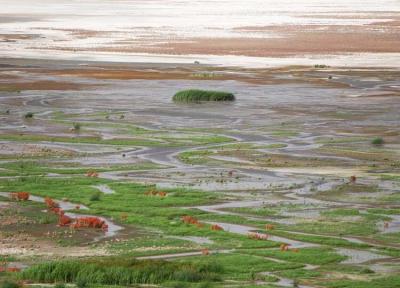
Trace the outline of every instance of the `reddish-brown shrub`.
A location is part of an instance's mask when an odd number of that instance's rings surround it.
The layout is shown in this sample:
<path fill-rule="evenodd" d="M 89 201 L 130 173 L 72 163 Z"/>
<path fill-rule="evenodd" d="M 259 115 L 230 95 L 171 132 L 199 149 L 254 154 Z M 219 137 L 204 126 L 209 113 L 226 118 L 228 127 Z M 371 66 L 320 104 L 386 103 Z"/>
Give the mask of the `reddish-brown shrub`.
<path fill-rule="evenodd" d="M 106 230 L 108 229 L 108 225 L 105 222 L 105 221 L 97 217 L 80 217 L 75 219 L 75 222 L 73 226 L 75 228 L 85 227 L 90 228 L 97 228 L 101 229 Z"/>
<path fill-rule="evenodd" d="M 224 230 L 221 226 L 214 224 L 216 225 L 212 225 L 211 228 L 211 230 L 216 231 L 223 231 Z"/>
<path fill-rule="evenodd" d="M 266 227 L 266 230 L 274 230 L 275 226 L 271 224 L 268 224 L 264 227 Z"/>
<path fill-rule="evenodd" d="M 99 174 L 95 171 L 91 170 L 89 170 L 86 174 L 87 177 L 90 177 L 97 178 Z"/>
<path fill-rule="evenodd" d="M 19 272 L 22 270 L 20 268 L 16 267 L 8 267 L 7 270 L 7 272 Z"/>
<path fill-rule="evenodd" d="M 46 197 L 44 201 L 45 201 L 46 206 L 50 209 L 55 208 L 59 208 L 59 204 L 52 199 L 48 197 Z"/>
<path fill-rule="evenodd" d="M 182 216 L 181 219 L 184 223 L 189 224 L 198 224 L 198 220 L 195 218 L 191 216 Z"/>
<path fill-rule="evenodd" d="M 72 218 L 65 215 L 61 215 L 59 218 L 58 225 L 61 226 L 66 226 L 70 225 L 73 221 L 73 219 Z"/>
<path fill-rule="evenodd" d="M 284 243 L 283 242 L 280 246 L 280 250 L 283 251 L 288 251 L 289 250 L 289 246 L 291 245 Z"/>
<path fill-rule="evenodd" d="M 21 201 L 25 201 L 29 200 L 30 194 L 31 193 L 25 192 L 14 192 L 16 193 L 11 193 L 11 198 L 14 200 Z"/>
<path fill-rule="evenodd" d="M 250 239 L 259 240 L 268 240 L 268 238 L 269 236 L 265 234 L 255 233 L 249 233 L 248 236 Z"/>

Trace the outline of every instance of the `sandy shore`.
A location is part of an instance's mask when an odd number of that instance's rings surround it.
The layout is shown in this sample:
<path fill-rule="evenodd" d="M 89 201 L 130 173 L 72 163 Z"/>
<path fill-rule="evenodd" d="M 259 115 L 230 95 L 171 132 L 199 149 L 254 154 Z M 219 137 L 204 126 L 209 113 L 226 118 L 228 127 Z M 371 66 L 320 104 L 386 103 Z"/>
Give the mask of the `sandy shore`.
<path fill-rule="evenodd" d="M 29 0 L 17 4 L 9 0 L 1 0 L 3 8 L 0 17 L 0 57 L 7 57 L 125 62 L 178 63 L 192 63 L 199 60 L 203 63 L 230 66 L 265 67 L 277 66 L 326 64 L 335 66 L 396 67 L 400 61 L 400 4 L 396 1 L 385 0 L 378 3 L 371 1 L 363 1 L 362 5 L 357 1 L 296 1 L 296 3 L 253 0 L 246 4 L 246 10 L 240 1 L 173 1 L 146 1 L 138 0 L 110 2 L 88 0 L 70 3 L 64 0 L 51 1 L 43 0 L 33 2 Z"/>

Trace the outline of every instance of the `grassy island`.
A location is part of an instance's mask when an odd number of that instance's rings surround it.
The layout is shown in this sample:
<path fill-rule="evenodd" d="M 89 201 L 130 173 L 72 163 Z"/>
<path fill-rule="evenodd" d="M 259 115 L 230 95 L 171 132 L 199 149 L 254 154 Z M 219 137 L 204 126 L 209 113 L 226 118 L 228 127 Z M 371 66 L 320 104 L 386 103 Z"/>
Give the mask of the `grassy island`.
<path fill-rule="evenodd" d="M 190 90 L 185 90 L 177 92 L 173 97 L 173 101 L 180 102 L 193 102 L 214 101 L 234 101 L 235 97 L 232 93 L 220 91 L 213 91 L 193 89 L 188 89 Z"/>

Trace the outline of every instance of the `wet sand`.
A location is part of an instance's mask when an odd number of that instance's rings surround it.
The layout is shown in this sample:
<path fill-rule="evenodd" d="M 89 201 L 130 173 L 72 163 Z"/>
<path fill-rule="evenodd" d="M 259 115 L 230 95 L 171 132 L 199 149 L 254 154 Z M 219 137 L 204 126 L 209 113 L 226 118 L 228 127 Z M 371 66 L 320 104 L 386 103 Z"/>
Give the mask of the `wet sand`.
<path fill-rule="evenodd" d="M 301 63 L 357 66 L 396 66 L 399 59 L 399 18 L 400 6 L 396 1 L 385 0 L 378 3 L 367 1 L 360 5 L 359 1 L 346 1 L 342 0 L 334 5 L 329 1 L 303 1 L 275 3 L 274 1 L 250 1 L 243 11 L 240 1 L 197 1 L 121 1 L 110 3 L 102 0 L 96 5 L 91 1 L 83 1 L 66 4 L 64 0 L 35 2 L 29 1 L 16 5 L 11 1 L 3 0 L 2 22 L 0 24 L 0 57 L 26 57 L 40 59 L 70 59 L 104 60 L 115 62 L 137 62 L 192 63 L 197 60 L 209 64 L 249 67 L 260 66 L 277 66 L 296 65 Z"/>

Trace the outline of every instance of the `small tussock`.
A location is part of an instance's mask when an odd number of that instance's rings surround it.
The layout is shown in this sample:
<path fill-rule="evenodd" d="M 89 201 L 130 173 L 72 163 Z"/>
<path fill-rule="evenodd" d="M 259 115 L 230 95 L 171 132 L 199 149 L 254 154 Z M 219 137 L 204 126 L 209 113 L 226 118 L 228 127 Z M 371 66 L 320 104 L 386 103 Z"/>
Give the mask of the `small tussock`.
<path fill-rule="evenodd" d="M 232 93 L 220 91 L 211 91 L 203 90 L 192 89 L 188 90 L 184 90 L 176 93 L 173 97 L 173 101 L 178 102 L 193 102 L 214 101 L 234 101 L 235 97 Z"/>
<path fill-rule="evenodd" d="M 378 137 L 374 138 L 371 142 L 371 144 L 376 146 L 380 146 L 384 144 L 384 142 L 383 138 Z"/>
<path fill-rule="evenodd" d="M 101 192 L 97 191 L 93 193 L 90 197 L 90 201 L 100 201 L 101 199 Z"/>
<path fill-rule="evenodd" d="M 27 112 L 24 116 L 25 119 L 30 119 L 34 117 L 34 113 L 32 112 Z"/>

